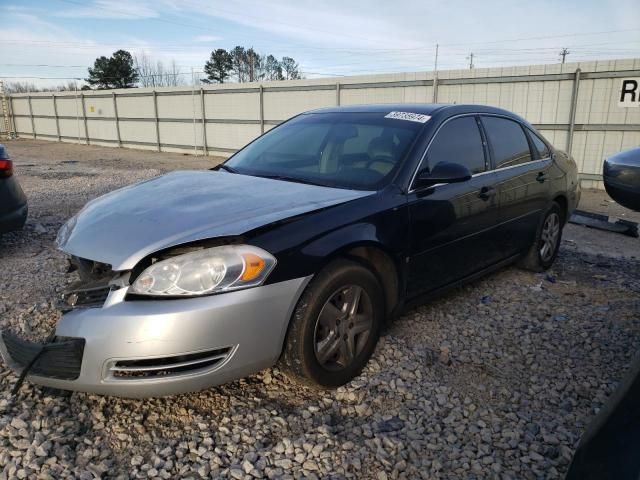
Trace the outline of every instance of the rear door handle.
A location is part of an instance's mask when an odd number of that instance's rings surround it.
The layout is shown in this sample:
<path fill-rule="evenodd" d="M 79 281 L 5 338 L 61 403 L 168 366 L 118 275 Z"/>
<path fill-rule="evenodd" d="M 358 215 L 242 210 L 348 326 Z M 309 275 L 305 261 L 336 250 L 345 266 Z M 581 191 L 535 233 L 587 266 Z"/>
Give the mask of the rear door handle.
<path fill-rule="evenodd" d="M 541 183 L 543 183 L 546 179 L 546 174 L 543 172 L 539 172 L 536 178 L 537 181 Z"/>
<path fill-rule="evenodd" d="M 495 192 L 496 193 L 494 188 L 489 186 L 485 186 L 480 189 L 480 193 L 478 195 L 479 198 L 486 201 L 490 199 L 495 196 Z"/>

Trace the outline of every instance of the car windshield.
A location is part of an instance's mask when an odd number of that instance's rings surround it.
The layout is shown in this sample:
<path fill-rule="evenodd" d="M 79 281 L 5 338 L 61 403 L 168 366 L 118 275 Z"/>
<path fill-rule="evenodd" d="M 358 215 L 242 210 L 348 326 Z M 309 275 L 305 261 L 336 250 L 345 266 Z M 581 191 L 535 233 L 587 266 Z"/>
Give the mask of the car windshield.
<path fill-rule="evenodd" d="M 376 190 L 385 185 L 398 168 L 423 125 L 418 122 L 394 118 L 385 118 L 385 113 L 314 113 L 301 115 L 270 131 L 230 158 L 222 168 L 237 173 L 342 188 L 365 190 Z"/>

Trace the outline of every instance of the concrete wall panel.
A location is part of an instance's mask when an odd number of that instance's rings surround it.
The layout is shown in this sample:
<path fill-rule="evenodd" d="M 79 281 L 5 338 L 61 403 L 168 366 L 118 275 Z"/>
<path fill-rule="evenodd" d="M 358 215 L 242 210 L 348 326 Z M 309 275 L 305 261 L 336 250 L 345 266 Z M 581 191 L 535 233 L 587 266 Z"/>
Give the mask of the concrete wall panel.
<path fill-rule="evenodd" d="M 195 89 L 195 95 L 181 95 L 171 96 L 163 95 L 157 96 L 158 110 L 158 115 L 160 118 L 194 119 L 192 118 L 201 119 L 201 104 L 200 91 Z"/>
<path fill-rule="evenodd" d="M 347 105 L 377 103 L 423 103 L 432 101 L 433 92 L 432 87 L 416 86 L 412 87 L 365 88 L 351 89 L 341 88 L 341 105 Z M 326 91 L 327 97 L 327 105 L 331 106 L 335 105 L 335 91 Z"/>
<path fill-rule="evenodd" d="M 93 98 L 89 96 L 85 96 L 85 108 L 86 114 L 88 118 L 93 118 L 114 117 L 115 115 L 113 104 L 113 98 L 97 97 Z"/>
<path fill-rule="evenodd" d="M 18 133 L 29 134 L 33 132 L 31 121 L 28 117 L 15 117 L 15 127 Z"/>
<path fill-rule="evenodd" d="M 187 123 L 183 122 L 160 122 L 159 127 L 161 143 L 165 144 L 184 145 L 188 148 L 193 147 L 194 143 L 197 147 L 201 149 L 203 145 L 202 128 L 202 124 L 200 123 L 193 124 L 192 122 Z"/>
<path fill-rule="evenodd" d="M 94 138 L 96 141 L 101 140 L 112 140 L 117 141 L 117 134 L 115 125 L 114 121 L 88 120 L 87 124 L 89 135 L 90 140 L 91 138 L 91 143 L 94 143 Z"/>
<path fill-rule="evenodd" d="M 80 116 L 82 119 L 82 109 L 80 97 L 76 98 L 72 96 L 57 96 L 56 101 L 57 111 L 59 116 L 67 116 L 71 117 Z"/>
<path fill-rule="evenodd" d="M 140 118 L 154 118 L 153 96 L 123 96 L 117 98 L 118 104 L 118 113 L 119 117 Z"/>
<path fill-rule="evenodd" d="M 25 97 L 13 97 L 12 99 L 13 115 L 29 115 L 29 110 L 28 99 Z"/>
<path fill-rule="evenodd" d="M 635 132 L 623 132 L 623 133 L 619 149 L 619 151 L 625 150 L 636 147 L 640 146 L 640 130 Z"/>
<path fill-rule="evenodd" d="M 156 131 L 155 122 L 149 121 L 124 121 L 120 120 L 120 126 L 121 138 L 123 142 L 129 141 L 150 142 L 156 144 Z"/>
<path fill-rule="evenodd" d="M 285 120 L 304 111 L 330 106 L 336 105 L 336 92 L 332 90 L 318 90 L 320 91 L 282 92 L 265 91 L 263 94 L 264 110 L 264 117 L 268 120 Z"/>
<path fill-rule="evenodd" d="M 205 94 L 205 110 L 208 119 L 226 119 L 255 120 L 259 120 L 259 93 L 251 93 Z"/>
<path fill-rule="evenodd" d="M 207 123 L 207 133 L 208 145 L 210 145 L 212 150 L 216 148 L 231 149 L 237 149 L 245 145 L 256 137 L 260 135 L 260 126 L 249 124 L 238 125 L 230 124 L 215 124 Z"/>
<path fill-rule="evenodd" d="M 44 97 L 44 98 L 35 97 L 31 99 L 32 106 L 32 110 L 34 115 L 43 115 L 54 116 L 53 101 L 50 96 L 49 98 Z"/>
<path fill-rule="evenodd" d="M 52 135 L 57 136 L 56 123 L 54 118 L 35 118 L 34 121 L 37 134 L 48 135 Z"/>
<path fill-rule="evenodd" d="M 84 125 L 81 119 L 79 123 L 74 119 L 59 119 L 60 131 L 62 137 L 68 137 L 77 138 L 79 134 L 81 137 L 85 137 Z"/>

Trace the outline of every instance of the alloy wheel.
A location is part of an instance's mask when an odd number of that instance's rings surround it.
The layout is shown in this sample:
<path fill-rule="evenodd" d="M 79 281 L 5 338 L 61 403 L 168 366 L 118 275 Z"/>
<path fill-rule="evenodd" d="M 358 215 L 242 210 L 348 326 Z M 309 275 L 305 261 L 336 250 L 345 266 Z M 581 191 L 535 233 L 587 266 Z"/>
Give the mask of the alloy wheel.
<path fill-rule="evenodd" d="M 314 336 L 314 352 L 317 360 L 323 368 L 330 370 L 341 370 L 349 366 L 353 361 L 365 348 L 373 326 L 373 306 L 368 294 L 362 287 L 355 285 L 349 285 L 339 289 L 331 295 L 323 307 L 316 321 Z"/>
<path fill-rule="evenodd" d="M 543 262 L 547 262 L 553 258 L 558 245 L 558 240 L 560 232 L 560 219 L 557 213 L 553 212 L 546 218 L 542 228 L 541 237 L 540 256 Z"/>

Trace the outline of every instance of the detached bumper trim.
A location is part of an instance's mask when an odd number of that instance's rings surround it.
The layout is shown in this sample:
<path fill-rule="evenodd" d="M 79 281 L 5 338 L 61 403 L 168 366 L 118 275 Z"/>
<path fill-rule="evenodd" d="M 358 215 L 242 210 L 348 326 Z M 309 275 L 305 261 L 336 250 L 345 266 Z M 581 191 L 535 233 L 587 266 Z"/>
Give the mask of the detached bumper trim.
<path fill-rule="evenodd" d="M 85 342 L 83 338 L 56 338 L 52 343 L 40 344 L 24 340 L 9 331 L 3 331 L 1 336 L 4 348 L 15 368 L 21 370 L 30 364 L 44 347 L 44 350 L 31 368 L 29 374 L 40 375 L 52 378 L 66 380 L 76 380 L 80 374 Z"/>

